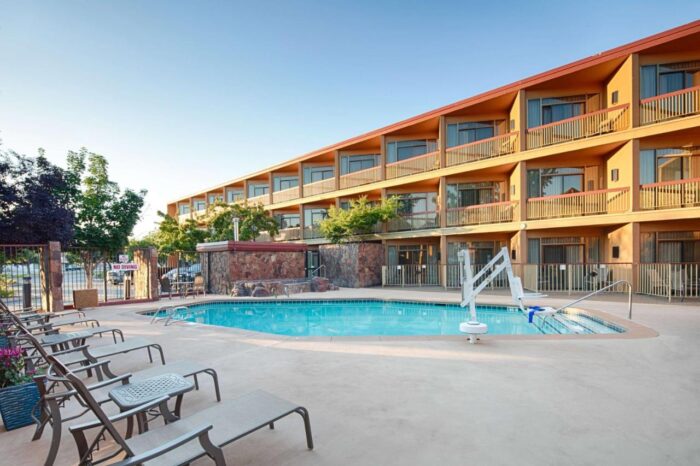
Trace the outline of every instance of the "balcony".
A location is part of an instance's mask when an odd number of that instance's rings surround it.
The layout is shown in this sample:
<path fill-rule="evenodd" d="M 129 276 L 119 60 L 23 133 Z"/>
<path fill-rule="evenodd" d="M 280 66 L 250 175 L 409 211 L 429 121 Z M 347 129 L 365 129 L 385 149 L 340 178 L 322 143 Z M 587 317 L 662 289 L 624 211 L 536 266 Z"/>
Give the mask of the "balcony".
<path fill-rule="evenodd" d="M 437 212 L 420 212 L 422 213 L 407 214 L 391 219 L 387 222 L 388 226 L 388 231 L 392 232 L 403 231 L 417 230 L 438 228 L 440 225 L 439 220 L 439 216 Z"/>
<path fill-rule="evenodd" d="M 251 205 L 256 205 L 260 204 L 262 205 L 266 205 L 270 204 L 270 198 L 269 194 L 265 194 L 261 195 L 247 198 L 247 203 Z"/>
<path fill-rule="evenodd" d="M 640 188 L 640 208 L 643 210 L 651 210 L 677 208 L 700 206 L 700 178 L 692 178 L 694 179 L 677 180 L 642 185 Z"/>
<path fill-rule="evenodd" d="M 335 190 L 335 177 L 331 177 L 326 179 L 306 184 L 303 185 L 303 196 L 306 197 L 326 193 Z"/>
<path fill-rule="evenodd" d="M 517 143 L 518 133 L 514 132 L 480 140 L 454 147 L 446 149 L 446 162 L 447 166 L 452 166 L 491 158 L 509 154 L 515 152 Z"/>
<path fill-rule="evenodd" d="M 386 165 L 386 178 L 391 179 L 415 174 L 434 170 L 440 168 L 439 151 L 435 151 L 401 161 L 390 163 Z"/>
<path fill-rule="evenodd" d="M 629 207 L 629 188 L 618 188 L 614 189 L 599 190 L 527 199 L 527 216 L 528 220 L 549 219 L 626 212 Z"/>
<path fill-rule="evenodd" d="M 517 205 L 517 201 L 507 201 L 503 202 L 476 205 L 465 207 L 460 207 L 447 209 L 447 226 L 457 226 L 509 222 L 513 221 L 513 213 Z"/>
<path fill-rule="evenodd" d="M 279 203 L 288 201 L 296 199 L 300 197 L 300 190 L 298 186 L 296 187 L 290 188 L 274 192 L 273 191 L 272 198 L 272 203 Z"/>
<path fill-rule="evenodd" d="M 527 129 L 527 148 L 532 149 L 600 135 L 623 130 L 628 127 L 629 117 L 628 104 L 624 104 L 547 124 L 533 128 Z"/>
<path fill-rule="evenodd" d="M 378 165 L 367 169 L 357 171 L 340 176 L 340 189 L 344 189 L 371 183 L 381 180 L 381 169 Z"/>
<path fill-rule="evenodd" d="M 310 239 L 323 238 L 323 234 L 321 232 L 319 225 L 315 224 L 316 225 L 308 226 L 304 227 L 303 232 L 303 238 L 306 239 Z"/>
<path fill-rule="evenodd" d="M 640 100 L 640 124 L 645 125 L 682 117 L 694 114 L 700 113 L 700 86 L 690 87 L 692 88 L 683 89 L 678 91 Z"/>

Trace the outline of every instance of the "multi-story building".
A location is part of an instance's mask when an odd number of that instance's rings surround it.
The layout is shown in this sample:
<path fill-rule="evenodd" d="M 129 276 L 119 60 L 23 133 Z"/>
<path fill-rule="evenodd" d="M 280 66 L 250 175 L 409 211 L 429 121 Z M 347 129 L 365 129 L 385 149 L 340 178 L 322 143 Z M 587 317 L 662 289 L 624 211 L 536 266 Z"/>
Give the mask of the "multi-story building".
<path fill-rule="evenodd" d="M 457 280 L 457 250 L 467 247 L 473 252 L 473 263 L 485 263 L 500 247 L 507 247 L 530 289 L 566 289 L 598 286 L 621 277 L 636 282 L 637 289 L 655 294 L 675 293 L 680 286 L 697 294 L 700 256 L 700 21 L 694 22 L 569 64 L 332 145 L 174 201 L 168 205 L 168 213 L 181 219 L 195 217 L 214 201 L 261 203 L 278 218 L 282 229 L 275 241 L 306 241 L 311 247 L 325 242 L 316 227 L 330 205 L 342 206 L 361 195 L 375 200 L 398 194 L 402 199 L 400 215 L 366 238 L 385 244 L 385 283 L 454 285 Z"/>

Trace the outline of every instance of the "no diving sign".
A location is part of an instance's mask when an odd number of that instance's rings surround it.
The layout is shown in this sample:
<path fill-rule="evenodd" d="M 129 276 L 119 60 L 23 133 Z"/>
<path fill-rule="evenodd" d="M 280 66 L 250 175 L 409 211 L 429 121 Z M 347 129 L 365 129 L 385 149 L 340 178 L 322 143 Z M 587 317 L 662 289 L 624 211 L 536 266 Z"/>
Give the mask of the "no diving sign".
<path fill-rule="evenodd" d="M 115 271 L 131 271 L 138 270 L 138 264 L 134 263 L 114 263 L 116 264 L 112 264 L 112 270 Z"/>

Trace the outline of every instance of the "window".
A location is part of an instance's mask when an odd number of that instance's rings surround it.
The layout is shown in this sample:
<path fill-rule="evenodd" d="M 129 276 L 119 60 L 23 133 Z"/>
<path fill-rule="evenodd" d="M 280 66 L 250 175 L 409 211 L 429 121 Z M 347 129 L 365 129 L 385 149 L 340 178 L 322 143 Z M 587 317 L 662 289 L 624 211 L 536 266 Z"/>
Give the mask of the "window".
<path fill-rule="evenodd" d="M 437 140 L 431 139 L 429 140 L 416 140 L 396 141 L 387 143 L 387 163 L 392 163 L 408 159 L 439 150 L 437 149 Z"/>
<path fill-rule="evenodd" d="M 178 207 L 179 215 L 185 215 L 190 213 L 190 205 L 188 204 L 180 204 Z"/>
<path fill-rule="evenodd" d="M 355 155 L 341 156 L 341 161 L 340 170 L 342 175 L 372 168 L 378 165 L 380 156 L 379 154 L 370 154 L 366 155 Z"/>
<path fill-rule="evenodd" d="M 611 172 L 611 181 L 615 182 L 618 181 L 619 181 L 619 169 L 612 169 Z"/>
<path fill-rule="evenodd" d="M 303 170 L 304 178 L 304 184 L 307 184 L 327 179 L 334 178 L 334 167 L 330 166 L 305 166 Z"/>
<path fill-rule="evenodd" d="M 646 149 L 640 151 L 640 183 L 645 184 L 668 181 L 675 181 L 693 178 L 700 176 L 700 154 L 690 151 L 678 148 L 665 148 L 661 149 Z"/>
<path fill-rule="evenodd" d="M 310 227 L 314 225 L 318 225 L 321 221 L 327 217 L 327 209 L 323 208 L 313 208 L 309 209 L 304 209 L 304 223 L 305 227 Z"/>
<path fill-rule="evenodd" d="M 290 214 L 279 214 L 275 216 L 277 220 L 280 229 L 294 228 L 300 226 L 300 214 L 294 214 L 288 213 Z"/>
<path fill-rule="evenodd" d="M 586 112 L 586 100 L 587 96 L 583 95 L 581 96 L 575 96 L 555 98 L 533 99 L 528 99 L 528 129 L 581 115 Z"/>
<path fill-rule="evenodd" d="M 447 208 L 467 207 L 474 205 L 494 203 L 499 201 L 501 197 L 500 190 L 500 183 L 496 182 L 482 182 L 480 183 L 473 183 L 451 184 L 447 184 Z"/>
<path fill-rule="evenodd" d="M 269 190 L 269 186 L 267 183 L 263 184 L 258 184 L 248 183 L 248 196 L 249 198 L 263 195 L 268 194 Z"/>
<path fill-rule="evenodd" d="M 682 231 L 678 232 L 641 233 L 640 237 L 641 252 L 641 262 L 648 263 L 691 263 L 700 262 L 700 231 Z"/>
<path fill-rule="evenodd" d="M 528 197 L 540 197 L 574 193 L 583 191 L 584 168 L 551 168 L 549 169 L 542 169 L 528 170 L 527 176 L 528 180 Z"/>
<path fill-rule="evenodd" d="M 208 197 L 208 201 L 210 205 L 223 201 L 223 199 L 222 195 L 218 195 L 210 194 Z"/>
<path fill-rule="evenodd" d="M 645 65 L 640 68 L 640 98 L 644 99 L 693 87 L 694 83 L 694 76 L 700 69 L 700 62 L 694 62 L 676 63 L 660 65 Z"/>
<path fill-rule="evenodd" d="M 234 203 L 243 199 L 243 190 L 230 189 L 228 190 L 227 191 L 227 202 L 230 203 Z"/>
<path fill-rule="evenodd" d="M 612 248 L 612 252 L 611 254 L 613 259 L 619 259 L 620 255 L 620 247 L 618 246 L 613 246 Z"/>
<path fill-rule="evenodd" d="M 484 122 L 467 122 L 447 125 L 447 147 L 453 147 L 484 139 L 490 138 L 495 136 L 496 132 L 495 126 L 496 122 L 492 121 L 488 121 Z"/>
<path fill-rule="evenodd" d="M 485 265 L 496 255 L 499 245 L 496 241 L 471 241 L 469 242 L 448 242 L 447 255 L 448 253 L 447 262 L 449 264 L 459 264 L 458 254 L 460 250 L 467 249 L 470 255 L 470 260 L 473 265 Z"/>
<path fill-rule="evenodd" d="M 296 187 L 298 186 L 298 176 L 277 176 L 273 178 L 274 192 L 279 191 Z"/>
<path fill-rule="evenodd" d="M 399 204 L 398 211 L 400 215 L 408 215 L 426 213 L 435 213 L 437 210 L 437 193 L 412 193 L 410 194 L 403 194 L 399 195 Z"/>
<path fill-rule="evenodd" d="M 528 263 L 537 264 L 568 264 L 591 263 L 599 262 L 599 256 L 600 240 L 596 237 L 554 237 L 550 238 L 528 238 Z"/>
<path fill-rule="evenodd" d="M 616 89 L 616 91 L 613 91 L 611 95 L 611 103 L 614 105 L 618 103 L 619 99 L 619 93 Z"/>
<path fill-rule="evenodd" d="M 388 248 L 388 265 L 418 265 L 437 264 L 438 261 L 439 247 L 435 245 L 425 244 L 415 244 L 411 245 L 390 245 Z"/>
<path fill-rule="evenodd" d="M 193 204 L 195 212 L 196 211 L 202 211 L 206 210 L 206 201 L 202 200 L 195 200 Z"/>

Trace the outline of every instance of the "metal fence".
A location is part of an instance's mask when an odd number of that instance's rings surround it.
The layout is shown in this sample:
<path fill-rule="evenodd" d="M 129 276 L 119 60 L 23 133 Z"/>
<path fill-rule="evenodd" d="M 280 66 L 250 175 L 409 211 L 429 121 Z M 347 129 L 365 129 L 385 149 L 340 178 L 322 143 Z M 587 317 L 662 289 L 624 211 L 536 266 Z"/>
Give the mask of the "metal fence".
<path fill-rule="evenodd" d="M 11 310 L 20 310 L 26 307 L 41 308 L 43 299 L 46 295 L 46 291 L 48 287 L 46 269 L 46 245 L 0 245 L 0 297 Z"/>
<path fill-rule="evenodd" d="M 539 292 L 587 292 L 596 291 L 617 281 L 622 280 L 632 283 L 633 267 L 631 263 L 586 263 L 584 264 L 524 264 L 523 269 L 523 283 L 525 288 Z M 606 291 L 609 292 L 620 292 L 625 291 L 624 285 L 621 284 Z"/>
<path fill-rule="evenodd" d="M 383 285 L 388 286 L 440 286 L 440 264 L 405 264 L 399 265 L 382 266 Z"/>
<path fill-rule="evenodd" d="M 446 271 L 445 275 L 446 279 L 446 288 L 458 288 L 461 286 L 460 279 L 460 264 L 445 264 Z M 508 282 L 507 273 L 503 270 L 487 285 L 487 289 L 493 289 L 508 287 Z M 472 274 L 476 275 L 484 268 L 485 264 L 472 264 Z M 475 282 L 475 286 L 481 285 L 479 284 L 490 275 L 487 273 Z"/>
<path fill-rule="evenodd" d="M 64 305 L 71 305 L 73 301 L 73 291 L 89 289 L 97 289 L 99 302 L 118 301 L 135 298 L 133 273 L 129 271 L 114 270 L 112 265 L 119 262 L 119 254 L 108 254 L 93 250 L 70 248 L 62 252 L 61 265 L 63 273 L 63 295 Z"/>
<path fill-rule="evenodd" d="M 666 297 L 670 300 L 675 297 L 682 298 L 696 298 L 700 297 L 700 263 L 646 263 L 638 265 L 637 274 L 637 292 L 648 295 Z"/>
<path fill-rule="evenodd" d="M 158 276 L 161 283 L 164 278 L 167 278 L 172 287 L 173 291 L 178 292 L 186 289 L 192 285 L 196 276 L 205 275 L 202 266 L 201 253 L 190 251 L 185 252 L 181 251 L 168 254 L 159 254 L 158 259 Z M 163 290 L 161 285 L 161 296 L 169 294 Z"/>

